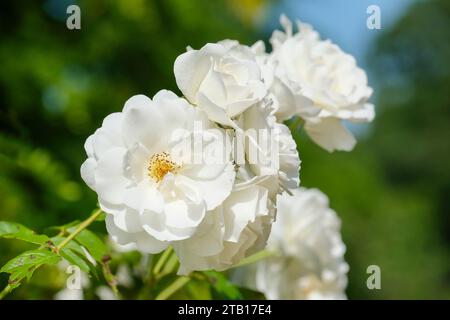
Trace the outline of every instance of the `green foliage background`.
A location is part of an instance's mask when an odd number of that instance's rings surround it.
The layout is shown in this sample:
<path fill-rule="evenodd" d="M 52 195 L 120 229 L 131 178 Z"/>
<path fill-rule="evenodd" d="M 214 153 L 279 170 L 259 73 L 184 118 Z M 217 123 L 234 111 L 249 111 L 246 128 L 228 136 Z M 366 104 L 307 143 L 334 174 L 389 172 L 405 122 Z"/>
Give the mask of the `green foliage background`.
<path fill-rule="evenodd" d="M 126 0 L 112 1 L 78 1 L 82 11 L 82 30 L 69 32 L 65 25 L 67 1 L 42 1 L 0 2 L 0 220 L 16 221 L 42 232 L 47 227 L 86 217 L 96 205 L 96 195 L 81 181 L 79 169 L 86 156 L 82 144 L 108 113 L 119 111 L 130 96 L 140 93 L 152 96 L 161 88 L 177 91 L 172 70 L 174 59 L 189 45 L 197 49 L 205 43 L 230 38 L 249 44 L 270 37 L 252 25 L 251 16 L 265 1 L 244 1 Z M 320 188 L 330 197 L 332 206 L 343 219 L 343 236 L 348 248 L 346 257 L 350 265 L 348 294 L 350 298 L 374 299 L 381 298 L 450 298 L 450 126 L 450 2 L 442 0 L 417 2 L 391 30 L 386 30 L 371 53 L 369 68 L 376 76 L 370 80 L 376 89 L 377 117 L 353 152 L 329 154 L 312 144 L 301 130 L 295 134 L 302 160 L 301 178 L 303 186 Z M 50 299 L 61 287 L 61 276 L 51 269 L 38 271 L 31 283 L 16 290 L 10 297 L 18 299 Z M 30 247 L 14 240 L 1 240 L 0 245 L 0 265 Z M 382 290 L 369 291 L 366 286 L 366 267 L 372 264 L 380 265 L 382 272 Z M 196 297 L 210 297 L 205 293 L 195 286 Z M 0 274 L 0 289 L 5 285 L 7 276 Z M 132 253 L 125 258 L 134 264 L 136 257 Z M 99 232 L 105 234 L 104 228 L 97 226 Z"/>

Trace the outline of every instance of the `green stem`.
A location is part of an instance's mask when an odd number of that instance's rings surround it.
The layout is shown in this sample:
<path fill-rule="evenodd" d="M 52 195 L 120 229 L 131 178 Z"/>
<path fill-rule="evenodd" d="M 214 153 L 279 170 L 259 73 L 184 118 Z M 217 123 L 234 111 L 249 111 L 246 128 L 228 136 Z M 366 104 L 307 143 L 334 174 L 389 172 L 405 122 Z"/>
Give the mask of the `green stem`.
<path fill-rule="evenodd" d="M 56 251 L 57 253 L 63 248 L 72 240 L 82 231 L 85 229 L 92 223 L 101 215 L 102 211 L 101 209 L 97 209 L 89 218 L 79 224 L 79 225 L 73 233 L 72 233 L 63 241 L 56 247 Z"/>
<path fill-rule="evenodd" d="M 153 273 L 156 275 L 160 272 L 166 261 L 170 256 L 172 252 L 172 247 L 168 247 L 161 256 L 157 262 L 154 268 Z"/>
<path fill-rule="evenodd" d="M 259 261 L 269 257 L 274 256 L 278 253 L 274 251 L 262 250 L 248 257 L 241 260 L 242 261 L 231 268 L 235 268 L 255 263 Z"/>
<path fill-rule="evenodd" d="M 153 268 L 155 263 L 156 257 L 153 255 L 148 255 L 148 259 L 146 263 L 146 267 L 145 271 L 146 271 L 144 278 L 145 279 L 144 282 L 149 284 L 150 285 L 152 284 L 153 280 Z"/>
<path fill-rule="evenodd" d="M 211 284 L 212 282 L 212 280 L 205 274 L 204 273 L 195 271 L 196 272 L 192 272 L 189 276 L 193 279 L 199 280 L 201 281 L 205 281 Z"/>
<path fill-rule="evenodd" d="M 165 300 L 168 298 L 178 290 L 180 289 L 191 280 L 190 279 L 189 277 L 184 276 L 178 278 L 171 284 L 167 287 L 160 293 L 158 295 L 155 300 Z"/>
<path fill-rule="evenodd" d="M 166 261 L 162 269 L 159 273 L 154 275 L 155 279 L 155 281 L 159 281 L 159 280 L 167 275 L 172 273 L 176 267 L 178 263 L 178 260 L 176 255 L 175 254 L 171 254 L 169 258 Z"/>
<path fill-rule="evenodd" d="M 148 296 L 151 291 L 151 289 L 153 286 L 154 281 L 153 268 L 156 258 L 156 256 L 152 255 L 147 255 L 148 259 L 145 264 L 145 275 L 143 275 L 143 285 L 138 294 L 137 295 L 137 299 L 142 300 L 148 299 Z"/>
<path fill-rule="evenodd" d="M 14 289 L 13 288 L 12 286 L 8 284 L 0 293 L 0 300 L 1 300 Z"/>
<path fill-rule="evenodd" d="M 164 266 L 161 273 L 165 275 L 171 273 L 174 269 L 176 266 L 178 262 L 177 256 L 174 254 L 172 254 L 167 261 Z"/>
<path fill-rule="evenodd" d="M 101 264 L 104 277 L 107 283 L 110 287 L 118 299 L 120 299 L 120 295 L 119 291 L 117 287 L 117 281 L 116 277 L 112 274 L 109 264 L 109 259 L 104 259 Z"/>

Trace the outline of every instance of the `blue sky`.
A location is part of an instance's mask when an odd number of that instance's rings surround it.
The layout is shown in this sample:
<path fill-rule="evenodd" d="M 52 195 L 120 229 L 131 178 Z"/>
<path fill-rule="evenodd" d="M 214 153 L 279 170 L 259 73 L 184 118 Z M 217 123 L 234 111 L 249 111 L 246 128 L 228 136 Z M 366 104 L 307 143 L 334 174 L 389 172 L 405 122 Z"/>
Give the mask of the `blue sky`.
<path fill-rule="evenodd" d="M 269 9 L 270 14 L 265 24 L 264 28 L 269 32 L 274 29 L 280 28 L 278 20 L 281 13 L 285 13 L 292 20 L 298 19 L 311 24 L 319 31 L 324 39 L 328 38 L 337 44 L 345 51 L 355 56 L 359 64 L 363 67 L 367 66 L 366 55 L 377 36 L 387 29 L 400 18 L 405 11 L 415 0 L 281 0 Z M 369 15 L 366 13 L 367 7 L 373 4 L 379 6 L 381 13 L 381 30 L 369 30 L 366 26 L 366 20 Z"/>
<path fill-rule="evenodd" d="M 330 39 L 339 46 L 346 52 L 352 54 L 356 59 L 359 66 L 366 70 L 369 80 L 369 85 L 375 89 L 374 96 L 370 99 L 376 104 L 376 100 L 377 84 L 368 67 L 371 61 L 367 61 L 367 56 L 378 36 L 382 34 L 384 30 L 388 30 L 405 12 L 416 0 L 281 0 L 268 9 L 269 14 L 263 26 L 265 31 L 270 34 L 275 29 L 280 29 L 279 20 L 279 16 L 283 13 L 287 15 L 291 20 L 299 20 L 312 24 L 315 29 L 319 31 L 323 39 Z M 379 6 L 381 14 L 381 30 L 371 30 L 367 28 L 366 22 L 368 17 L 367 8 L 371 5 L 375 5 Z M 347 127 L 353 132 L 361 137 L 370 133 L 370 124 L 357 124 L 347 123 Z"/>

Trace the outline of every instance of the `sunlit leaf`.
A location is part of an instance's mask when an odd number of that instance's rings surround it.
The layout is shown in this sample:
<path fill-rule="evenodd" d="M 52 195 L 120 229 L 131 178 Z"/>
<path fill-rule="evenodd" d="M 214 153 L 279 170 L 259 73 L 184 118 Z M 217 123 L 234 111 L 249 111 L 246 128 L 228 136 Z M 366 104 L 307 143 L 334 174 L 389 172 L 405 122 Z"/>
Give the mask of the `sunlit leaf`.
<path fill-rule="evenodd" d="M 71 264 L 78 266 L 82 271 L 86 273 L 90 273 L 90 268 L 87 262 L 74 251 L 69 248 L 64 248 L 59 252 L 61 256 Z"/>
<path fill-rule="evenodd" d="M 89 252 L 96 261 L 102 262 L 103 257 L 109 253 L 107 247 L 101 239 L 96 235 L 92 232 L 88 230 L 82 230 L 74 239 L 89 251 Z"/>
<path fill-rule="evenodd" d="M 34 250 L 27 251 L 14 258 L 4 265 L 0 270 L 0 272 L 10 273 L 9 283 L 15 283 L 19 282 L 25 278 L 30 279 L 36 269 L 45 264 L 48 265 L 53 265 L 60 261 L 60 257 L 51 251 L 46 249 L 40 249 Z"/>
<path fill-rule="evenodd" d="M 0 237 L 8 239 L 16 239 L 36 244 L 42 245 L 46 243 L 46 242 L 50 240 L 46 235 L 38 235 L 33 231 L 20 224 L 12 222 L 0 221 Z"/>
<path fill-rule="evenodd" d="M 69 241 L 63 249 L 59 252 L 62 257 L 70 263 L 79 267 L 83 272 L 89 273 L 91 268 L 88 261 L 82 248 L 78 243 L 74 241 Z M 55 246 L 60 244 L 65 238 L 63 237 L 54 237 L 51 239 Z"/>

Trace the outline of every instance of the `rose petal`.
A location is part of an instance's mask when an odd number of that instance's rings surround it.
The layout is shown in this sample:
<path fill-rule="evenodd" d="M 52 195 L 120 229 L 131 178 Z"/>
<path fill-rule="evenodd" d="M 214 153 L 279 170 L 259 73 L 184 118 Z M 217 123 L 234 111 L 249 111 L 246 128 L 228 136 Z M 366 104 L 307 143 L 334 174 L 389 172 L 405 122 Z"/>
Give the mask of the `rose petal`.
<path fill-rule="evenodd" d="M 318 123 L 306 122 L 305 126 L 305 130 L 312 140 L 327 151 L 332 152 L 335 150 L 350 151 L 355 147 L 356 141 L 354 137 L 350 131 L 343 125 L 339 119 L 331 118 L 324 118 L 326 119 L 321 119 Z"/>

